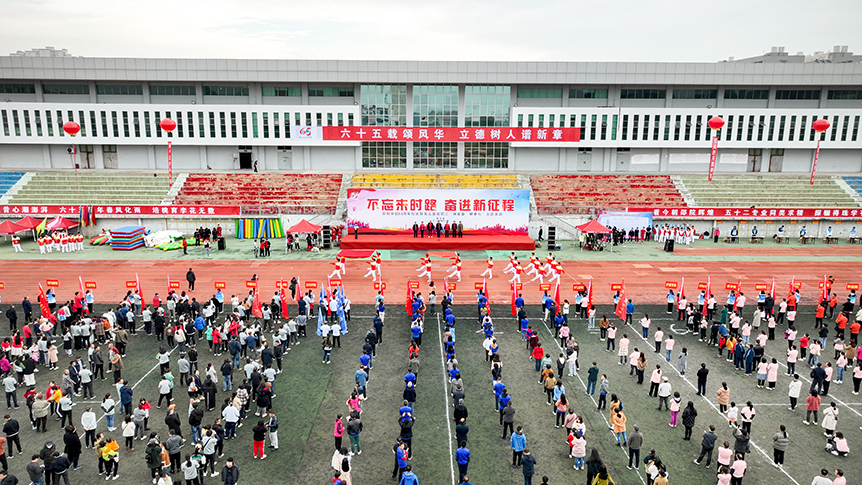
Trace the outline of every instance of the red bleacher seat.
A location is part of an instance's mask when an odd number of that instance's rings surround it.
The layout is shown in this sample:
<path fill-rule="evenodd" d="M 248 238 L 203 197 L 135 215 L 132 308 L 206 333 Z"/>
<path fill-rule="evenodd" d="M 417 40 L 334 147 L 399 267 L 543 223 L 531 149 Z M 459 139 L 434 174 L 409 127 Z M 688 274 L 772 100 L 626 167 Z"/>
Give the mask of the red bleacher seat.
<path fill-rule="evenodd" d="M 592 208 L 617 208 L 638 206 L 657 207 L 674 207 L 687 206 L 683 198 L 668 176 L 640 175 L 539 175 L 531 177 L 532 192 L 539 212 L 551 214 L 581 213 Z"/>

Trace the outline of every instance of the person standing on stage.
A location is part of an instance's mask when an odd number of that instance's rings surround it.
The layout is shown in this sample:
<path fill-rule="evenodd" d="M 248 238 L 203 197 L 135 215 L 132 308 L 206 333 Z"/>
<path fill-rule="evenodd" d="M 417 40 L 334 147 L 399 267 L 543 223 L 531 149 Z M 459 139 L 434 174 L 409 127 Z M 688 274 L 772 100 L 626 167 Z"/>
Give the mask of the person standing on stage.
<path fill-rule="evenodd" d="M 418 237 L 419 227 L 418 223 L 414 222 L 413 226 L 412 227 L 414 238 Z"/>
<path fill-rule="evenodd" d="M 436 225 L 436 234 L 437 238 L 440 238 L 441 236 L 443 227 L 441 223 L 438 221 Z"/>
<path fill-rule="evenodd" d="M 458 224 L 458 236 L 459 238 L 463 238 L 463 225 L 460 221 Z"/>
<path fill-rule="evenodd" d="M 426 227 L 424 224 L 419 224 L 418 227 L 418 229 L 420 233 L 420 237 L 423 238 L 424 238 Z M 415 228 L 415 223 L 414 226 Z"/>
<path fill-rule="evenodd" d="M 448 221 L 447 221 L 444 227 L 444 234 L 446 238 L 448 238 L 450 233 L 450 225 Z M 454 235 L 454 232 L 453 233 Z"/>
<path fill-rule="evenodd" d="M 434 227 L 434 223 L 431 221 L 430 220 L 427 224 L 427 229 L 429 236 L 428 235 L 429 238 L 433 237 Z"/>
<path fill-rule="evenodd" d="M 487 275 L 489 279 L 493 279 L 492 270 L 494 265 L 493 258 L 494 257 L 489 257 L 487 261 L 486 260 L 487 265 L 487 269 L 480 275 L 484 277 L 487 273 Z"/>

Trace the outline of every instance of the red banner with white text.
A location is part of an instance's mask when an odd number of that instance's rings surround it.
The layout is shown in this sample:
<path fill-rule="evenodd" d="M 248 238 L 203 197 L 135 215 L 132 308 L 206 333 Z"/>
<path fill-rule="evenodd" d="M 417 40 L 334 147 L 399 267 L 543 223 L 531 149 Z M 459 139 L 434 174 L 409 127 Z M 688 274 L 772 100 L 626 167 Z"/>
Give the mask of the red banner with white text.
<path fill-rule="evenodd" d="M 508 127 L 387 127 L 365 126 L 334 126 L 330 127 L 322 127 L 323 141 L 397 141 L 462 142 L 580 142 L 580 128 Z"/>

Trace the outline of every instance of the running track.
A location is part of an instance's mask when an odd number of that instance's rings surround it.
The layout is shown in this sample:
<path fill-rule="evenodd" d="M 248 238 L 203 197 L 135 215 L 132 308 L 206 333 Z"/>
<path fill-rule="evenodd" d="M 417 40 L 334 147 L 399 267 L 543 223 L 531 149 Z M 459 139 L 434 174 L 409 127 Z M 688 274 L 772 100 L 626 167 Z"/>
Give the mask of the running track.
<path fill-rule="evenodd" d="M 244 284 L 255 273 L 260 278 L 262 295 L 271 295 L 276 291 L 275 282 L 281 278 L 287 281 L 296 274 L 302 283 L 313 280 L 323 284 L 333 268 L 329 261 L 223 261 L 186 259 L 181 261 L 59 261 L 4 261 L 0 279 L 6 287 L 0 293 L 3 303 L 19 303 L 26 294 L 35 303 L 39 282 L 45 287 L 46 279 L 58 279 L 61 285 L 55 291 L 59 299 L 70 299 L 79 288 L 78 275 L 85 281 L 95 281 L 99 287 L 94 292 L 97 302 L 119 301 L 126 293 L 126 282 L 139 275 L 146 302 L 150 302 L 154 292 L 167 294 L 167 277 L 180 282 L 180 290 L 186 290 L 185 273 L 192 266 L 197 278 L 195 296 L 205 299 L 214 294 L 214 281 L 226 281 L 226 300 L 233 294 L 244 295 L 250 290 Z M 862 262 L 828 262 L 818 261 L 774 262 L 730 261 L 702 262 L 599 261 L 595 262 L 562 262 L 566 272 L 562 277 L 561 296 L 567 298 L 572 295 L 572 283 L 586 283 L 593 277 L 595 303 L 609 303 L 612 293 L 609 285 L 625 279 L 627 296 L 636 302 L 664 302 L 664 283 L 686 277 L 687 294 L 692 295 L 698 282 L 705 282 L 711 276 L 713 294 L 724 295 L 724 283 L 742 281 L 742 291 L 754 294 L 754 283 L 770 283 L 775 276 L 777 297 L 784 294 L 792 277 L 803 283 L 802 294 L 809 300 L 816 298 L 817 284 L 826 275 L 834 276 L 837 295 L 845 295 L 845 283 L 862 283 Z M 418 261 L 384 261 L 382 271 L 387 288 L 385 294 L 390 304 L 403 301 L 408 277 L 416 280 Z M 346 292 L 354 304 L 371 304 L 376 294 L 371 279 L 361 277 L 368 271 L 365 261 L 348 261 L 344 281 Z M 484 261 L 463 261 L 462 281 L 455 291 L 456 302 L 472 302 L 476 293 L 473 283 L 483 281 L 480 275 L 485 269 Z M 498 263 L 488 286 L 492 303 L 509 305 L 511 298 L 508 276 L 501 273 L 506 263 Z M 448 259 L 434 259 L 432 272 L 439 295 L 443 287 L 443 277 L 451 265 Z M 528 284 L 530 278 L 522 275 L 523 295 L 528 302 L 537 300 L 541 294 L 537 281 Z M 423 278 L 418 291 L 427 294 L 427 284 Z"/>

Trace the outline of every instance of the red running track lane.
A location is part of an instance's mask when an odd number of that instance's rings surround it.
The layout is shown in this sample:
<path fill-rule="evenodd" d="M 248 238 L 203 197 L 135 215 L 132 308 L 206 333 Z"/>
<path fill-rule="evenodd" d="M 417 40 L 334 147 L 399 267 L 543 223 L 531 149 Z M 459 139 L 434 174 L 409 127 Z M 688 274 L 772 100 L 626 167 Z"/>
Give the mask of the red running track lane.
<path fill-rule="evenodd" d="M 95 281 L 99 287 L 94 292 L 98 303 L 119 301 L 127 291 L 125 282 L 140 276 L 146 302 L 150 302 L 155 291 L 164 296 L 167 292 L 167 276 L 181 283 L 181 291 L 186 289 L 185 273 L 192 266 L 197 276 L 195 296 L 202 300 L 215 293 L 213 281 L 226 281 L 226 298 L 233 294 L 244 295 L 248 293 L 245 283 L 255 272 L 261 280 L 261 294 L 270 296 L 276 291 L 275 282 L 283 277 L 287 281 L 296 274 L 303 281 L 325 282 L 333 267 L 329 261 L 216 261 L 194 260 L 170 261 L 31 261 L 4 261 L 1 279 L 5 286 L 0 295 L 4 304 L 19 304 L 25 294 L 35 303 L 39 281 L 44 285 L 46 279 L 59 279 L 60 285 L 55 292 L 59 300 L 71 299 L 79 288 L 78 275 L 86 281 Z M 826 274 L 835 277 L 837 294 L 843 297 L 846 283 L 862 283 L 862 262 L 825 262 L 821 261 L 775 262 L 690 262 L 603 261 L 599 262 L 562 262 L 566 272 L 562 277 L 561 298 L 572 298 L 572 283 L 587 283 L 592 275 L 594 286 L 594 301 L 598 304 L 610 304 L 612 295 L 610 285 L 625 278 L 627 295 L 637 303 L 664 303 L 665 281 L 679 281 L 685 275 L 689 296 L 698 283 L 711 276 L 713 292 L 720 298 L 725 294 L 724 285 L 742 278 L 742 291 L 754 294 L 754 283 L 769 283 L 776 277 L 777 296 L 785 295 L 791 276 L 803 283 L 802 293 L 809 303 L 817 297 L 817 284 Z M 383 261 L 383 280 L 387 285 L 386 295 L 390 305 L 404 302 L 407 278 L 416 280 L 418 261 Z M 355 305 L 372 303 L 376 293 L 371 279 L 362 277 L 367 271 L 367 262 L 347 261 L 347 274 L 343 279 L 347 294 Z M 484 261 L 463 261 L 462 281 L 455 291 L 456 303 L 462 304 L 475 302 L 474 283 L 483 281 L 480 275 L 486 268 Z M 508 276 L 501 273 L 507 263 L 499 262 L 494 270 L 495 277 L 487 282 L 491 300 L 495 305 L 509 305 L 511 298 Z M 432 272 L 439 295 L 443 287 L 443 277 L 452 264 L 448 260 L 434 259 Z M 522 277 L 524 298 L 529 302 L 537 302 L 541 295 L 537 282 L 528 283 L 529 277 Z M 422 277 L 419 291 L 427 295 L 427 280 Z"/>

